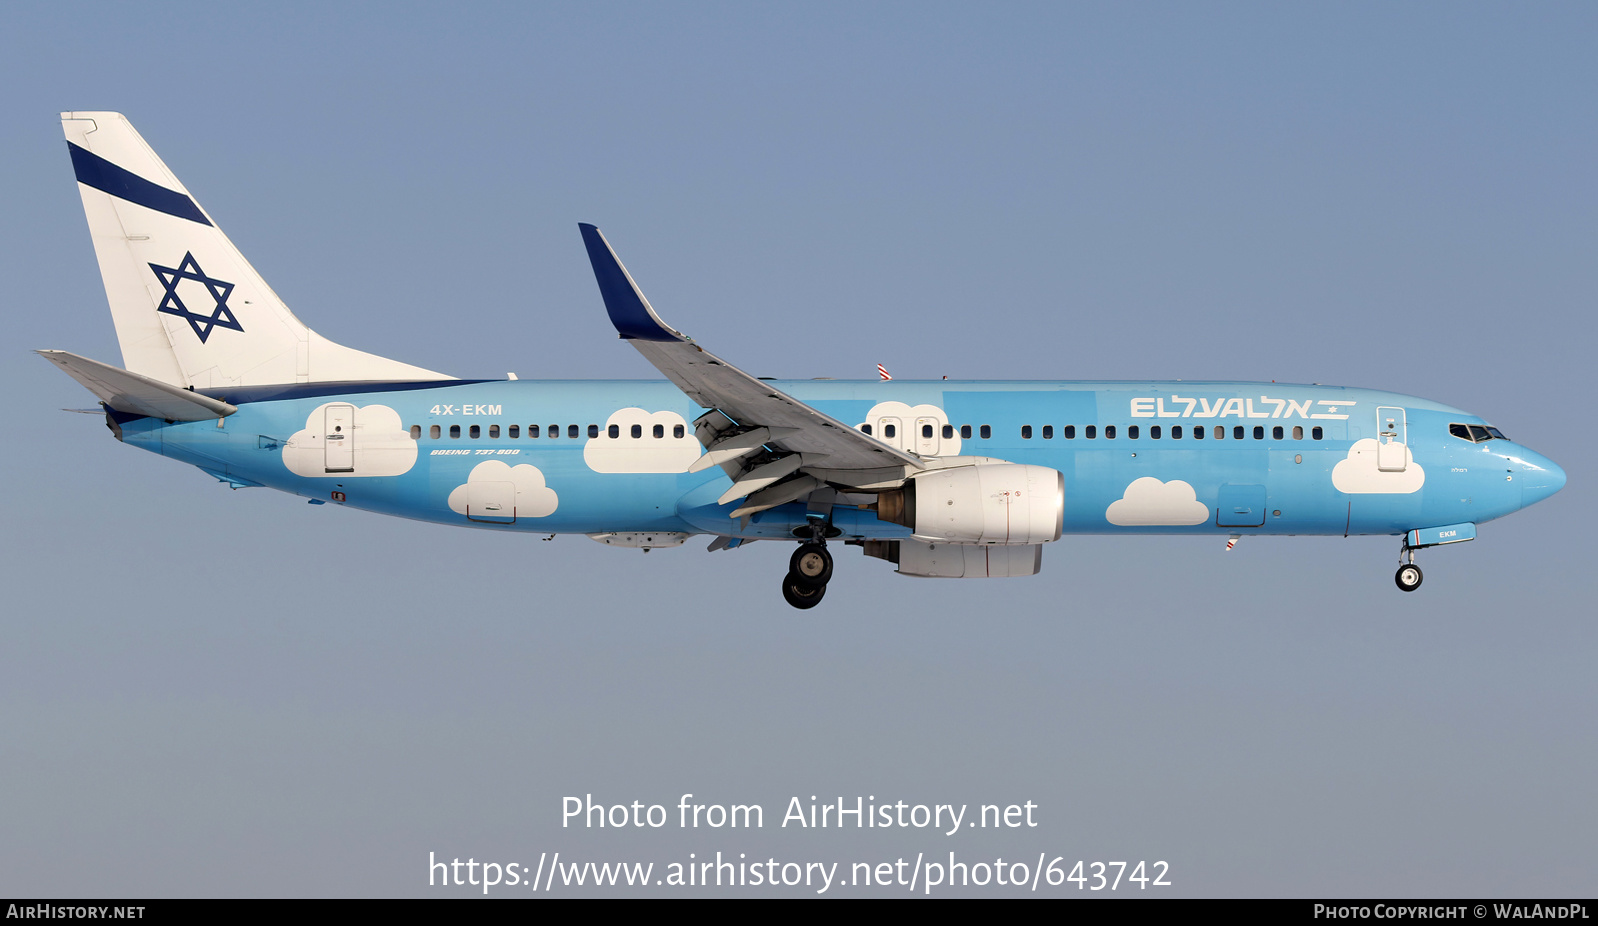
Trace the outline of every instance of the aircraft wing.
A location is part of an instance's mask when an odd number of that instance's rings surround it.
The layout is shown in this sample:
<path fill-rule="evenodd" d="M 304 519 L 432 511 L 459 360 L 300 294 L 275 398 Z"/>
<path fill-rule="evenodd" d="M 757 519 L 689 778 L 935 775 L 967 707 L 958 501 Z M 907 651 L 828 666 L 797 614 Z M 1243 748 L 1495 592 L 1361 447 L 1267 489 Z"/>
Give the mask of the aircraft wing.
<path fill-rule="evenodd" d="M 728 445 L 721 455 L 736 453 L 738 438 L 766 437 L 755 444 L 803 455 L 803 467 L 787 469 L 789 473 L 818 468 L 829 472 L 906 467 L 913 471 L 925 468 L 920 458 L 890 446 L 788 395 L 717 357 L 661 321 L 602 234 L 594 225 L 579 225 L 609 316 L 619 334 L 699 406 L 720 411 L 736 426 L 737 432 L 707 446 L 707 463 L 719 463 L 717 446 Z M 797 489 L 796 480 L 781 484 Z M 753 433 L 767 428 L 769 435 Z"/>

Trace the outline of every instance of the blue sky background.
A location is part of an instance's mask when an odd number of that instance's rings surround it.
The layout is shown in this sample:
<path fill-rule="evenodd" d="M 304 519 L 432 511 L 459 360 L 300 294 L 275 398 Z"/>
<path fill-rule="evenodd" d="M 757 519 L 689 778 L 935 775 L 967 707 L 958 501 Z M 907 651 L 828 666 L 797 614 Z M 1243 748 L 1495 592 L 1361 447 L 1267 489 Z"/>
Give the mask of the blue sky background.
<path fill-rule="evenodd" d="M 686 861 L 688 853 L 849 863 L 933 855 L 1169 860 L 1174 895 L 1590 895 L 1598 827 L 1592 487 L 1591 366 L 1598 271 L 1598 8 L 1582 4 L 469 4 L 14 4 L 0 10 L 0 268 L 9 285 L 0 379 L 9 401 L 0 575 L 7 593 L 0 658 L 0 894 L 75 896 L 428 895 L 426 855 L 501 860 Z M 113 441 L 97 418 L 60 413 L 93 400 L 30 349 L 120 359 L 56 116 L 63 109 L 122 110 L 299 316 L 335 341 L 462 376 L 655 378 L 606 322 L 575 224 L 600 224 L 665 319 L 759 376 L 868 378 L 879 361 L 900 378 L 1206 378 L 1341 383 L 1413 393 L 1475 411 L 1566 468 L 1570 485 L 1552 500 L 1483 528 L 1479 541 L 1422 555 L 1427 585 L 1412 596 L 1393 588 L 1394 539 L 1214 539 L 1068 538 L 1046 548 L 1043 574 L 1016 581 L 917 582 L 846 551 L 823 607 L 795 613 L 778 596 L 787 546 L 649 553 L 446 529 L 243 490 Z M 1039 828 L 1006 832 L 798 831 L 776 827 L 790 795 L 1038 805 Z M 674 805 L 682 793 L 767 807 L 764 831 L 562 830 L 562 795 Z"/>

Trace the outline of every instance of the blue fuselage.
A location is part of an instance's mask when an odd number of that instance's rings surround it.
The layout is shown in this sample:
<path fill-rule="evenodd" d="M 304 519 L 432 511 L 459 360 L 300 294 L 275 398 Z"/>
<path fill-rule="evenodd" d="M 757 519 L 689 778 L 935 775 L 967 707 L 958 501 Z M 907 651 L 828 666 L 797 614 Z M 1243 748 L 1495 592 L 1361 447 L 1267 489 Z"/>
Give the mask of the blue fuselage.
<path fill-rule="evenodd" d="M 1457 426 L 1486 425 L 1478 416 L 1416 397 L 1344 387 L 1222 382 L 915 382 L 773 381 L 772 387 L 901 449 L 932 457 L 979 457 L 1057 468 L 1065 477 L 1066 533 L 1396 534 L 1421 527 L 1488 522 L 1557 492 L 1566 477 L 1554 463 L 1508 439 L 1471 440 Z M 234 485 L 259 485 L 381 513 L 456 525 L 543 533 L 633 531 L 713 533 L 751 538 L 787 536 L 806 517 L 803 505 L 789 504 L 734 521 L 716 500 L 732 483 L 720 467 L 686 472 L 701 451 L 692 424 L 704 412 L 666 381 L 477 381 L 409 384 L 323 384 L 207 390 L 240 408 L 228 418 L 185 423 L 116 415 L 123 441 L 197 466 Z M 832 522 L 846 538 L 908 537 L 908 528 L 878 520 L 871 509 L 851 502 L 831 509 Z M 469 480 L 498 480 L 519 510 L 470 511 Z"/>

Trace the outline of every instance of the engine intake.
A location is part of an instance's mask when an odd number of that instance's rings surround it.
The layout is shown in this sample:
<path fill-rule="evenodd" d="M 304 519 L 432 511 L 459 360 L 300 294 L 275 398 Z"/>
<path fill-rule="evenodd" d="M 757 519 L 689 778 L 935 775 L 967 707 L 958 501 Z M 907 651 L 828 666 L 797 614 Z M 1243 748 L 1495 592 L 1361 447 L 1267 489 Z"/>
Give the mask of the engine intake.
<path fill-rule="evenodd" d="M 946 543 L 975 544 L 1036 544 L 1057 540 L 1062 534 L 1064 514 L 1064 477 L 1060 471 L 1043 466 L 1001 463 L 933 470 L 914 475 L 900 488 L 879 493 L 877 518 L 911 528 L 918 539 Z"/>

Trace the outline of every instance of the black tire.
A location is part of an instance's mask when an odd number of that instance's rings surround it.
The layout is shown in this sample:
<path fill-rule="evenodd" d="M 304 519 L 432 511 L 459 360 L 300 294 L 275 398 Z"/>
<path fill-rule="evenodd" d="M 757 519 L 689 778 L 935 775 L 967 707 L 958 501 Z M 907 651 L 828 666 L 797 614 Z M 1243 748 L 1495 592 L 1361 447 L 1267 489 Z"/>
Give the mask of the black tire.
<path fill-rule="evenodd" d="M 1419 588 L 1423 580 L 1423 574 L 1419 567 L 1413 564 L 1405 564 L 1400 567 L 1395 575 L 1395 583 L 1400 590 L 1411 592 Z"/>
<path fill-rule="evenodd" d="M 790 562 L 789 578 L 797 582 L 814 587 L 823 587 L 829 582 L 833 572 L 833 559 L 824 545 L 812 543 L 800 544 L 791 557 Z"/>
<path fill-rule="evenodd" d="M 818 604 L 824 596 L 826 589 L 825 585 L 811 586 L 802 582 L 790 574 L 784 578 L 782 587 L 785 600 L 795 608 L 804 610 L 812 608 Z"/>

